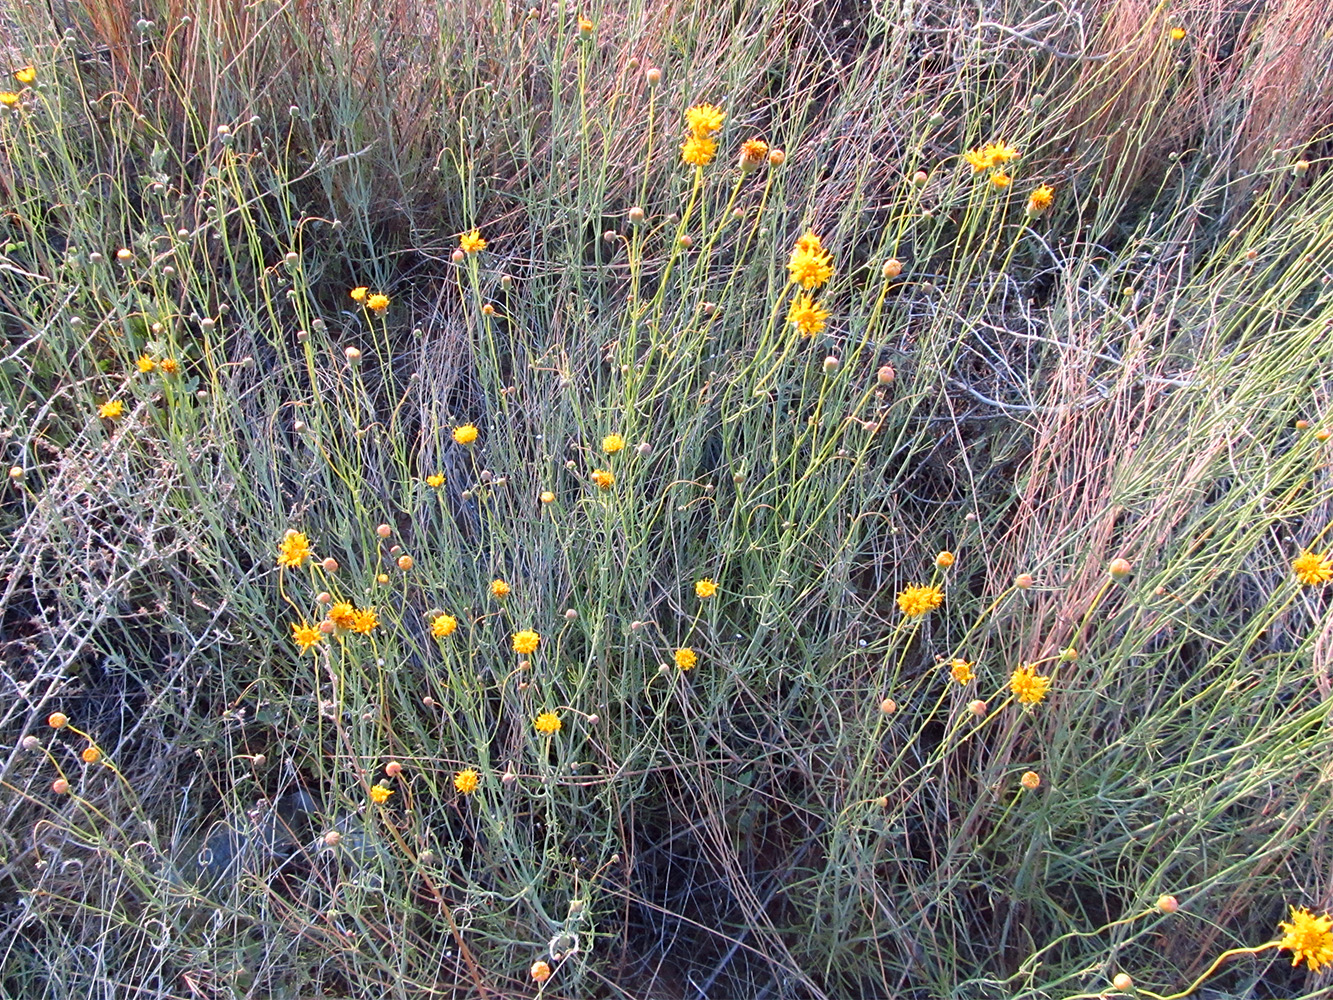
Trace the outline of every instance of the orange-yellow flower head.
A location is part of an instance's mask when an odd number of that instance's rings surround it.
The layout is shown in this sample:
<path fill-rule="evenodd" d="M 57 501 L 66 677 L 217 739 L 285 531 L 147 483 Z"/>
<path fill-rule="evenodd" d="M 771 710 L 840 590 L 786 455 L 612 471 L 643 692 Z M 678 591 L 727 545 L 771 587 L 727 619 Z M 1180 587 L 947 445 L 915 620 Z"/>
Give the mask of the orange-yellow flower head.
<path fill-rule="evenodd" d="M 299 568 L 305 561 L 313 555 L 307 536 L 303 533 L 289 530 L 279 544 L 278 550 L 277 565 L 287 568 Z"/>
<path fill-rule="evenodd" d="M 355 302 L 361 303 L 365 302 L 369 294 L 369 290 L 367 286 L 359 286 L 350 290 L 349 295 Z"/>
<path fill-rule="evenodd" d="M 950 661 L 950 673 L 953 680 L 961 685 L 967 684 L 974 678 L 973 663 L 959 658 L 955 658 Z"/>
<path fill-rule="evenodd" d="M 485 249 L 487 245 L 487 241 L 483 238 L 478 229 L 474 229 L 470 232 L 465 234 L 460 237 L 459 248 L 468 254 L 475 254 Z"/>
<path fill-rule="evenodd" d="M 1306 550 L 1296 557 L 1291 564 L 1291 568 L 1298 582 L 1308 586 L 1321 585 L 1333 579 L 1333 562 L 1327 553 L 1322 554 Z"/>
<path fill-rule="evenodd" d="M 370 634 L 378 626 L 379 622 L 376 610 L 372 607 L 363 609 L 357 611 L 350 626 L 351 631 L 366 635 Z"/>
<path fill-rule="evenodd" d="M 457 628 L 457 620 L 453 616 L 446 614 L 441 614 L 432 619 L 431 626 L 431 633 L 434 638 L 443 638 L 452 634 Z"/>
<path fill-rule="evenodd" d="M 534 630 L 523 630 L 513 634 L 512 639 L 513 652 L 523 655 L 529 655 L 536 651 L 540 642 L 540 635 Z"/>
<path fill-rule="evenodd" d="M 802 337 L 814 336 L 824 330 L 830 313 L 824 306 L 807 293 L 801 293 L 794 297 L 788 312 L 788 321 Z"/>
<path fill-rule="evenodd" d="M 622 436 L 618 434 L 609 434 L 602 439 L 602 449 L 605 454 L 610 455 L 620 451 L 625 447 L 625 442 Z"/>
<path fill-rule="evenodd" d="M 1029 198 L 1026 213 L 1029 217 L 1036 218 L 1044 214 L 1054 201 L 1054 191 L 1050 186 L 1043 184 L 1033 191 Z"/>
<path fill-rule="evenodd" d="M 465 446 L 470 445 L 475 442 L 478 436 L 478 430 L 474 425 L 466 424 L 455 428 L 452 433 L 453 440 L 458 444 Z"/>
<path fill-rule="evenodd" d="M 697 663 L 697 655 L 693 649 L 687 647 L 677 649 L 674 654 L 675 661 L 678 668 L 683 671 L 687 671 L 695 667 Z"/>
<path fill-rule="evenodd" d="M 34 66 L 28 65 L 14 72 L 14 77 L 20 84 L 29 85 L 35 81 L 36 77 L 36 71 Z"/>
<path fill-rule="evenodd" d="M 156 363 L 152 358 L 147 355 L 140 355 L 136 362 L 136 367 L 140 373 L 148 373 L 154 370 Z"/>
<path fill-rule="evenodd" d="M 831 254 L 823 248 L 817 236 L 812 231 L 798 240 L 787 265 L 791 281 L 808 291 L 821 287 L 831 279 L 833 272 Z"/>
<path fill-rule="evenodd" d="M 445 481 L 445 477 L 441 472 L 425 476 L 425 481 L 428 486 L 432 488 L 438 488 L 442 487 Z"/>
<path fill-rule="evenodd" d="M 716 141 L 707 135 L 692 134 L 682 143 L 681 150 L 682 161 L 689 165 L 700 167 L 706 166 L 712 161 L 716 154 L 717 146 Z"/>
<path fill-rule="evenodd" d="M 347 630 L 351 630 L 356 622 L 357 611 L 352 604 L 345 602 L 338 602 L 329 607 L 328 618 L 336 627 Z"/>
<path fill-rule="evenodd" d="M 291 624 L 293 641 L 299 646 L 302 655 L 322 640 L 322 633 L 316 628 L 303 621 Z"/>
<path fill-rule="evenodd" d="M 1012 179 L 1010 175 L 1003 171 L 998 171 L 991 176 L 991 185 L 997 189 L 1004 189 L 1010 186 Z"/>
<path fill-rule="evenodd" d="M 119 400 L 113 400 L 102 404 L 98 411 L 100 417 L 107 419 L 114 419 L 118 418 L 122 415 L 124 407 L 123 401 Z"/>
<path fill-rule="evenodd" d="M 367 307 L 378 314 L 384 313 L 389 306 L 390 300 L 388 296 L 380 293 L 376 293 L 369 296 L 366 302 Z"/>
<path fill-rule="evenodd" d="M 370 797 L 372 802 L 378 805 L 384 804 L 395 791 L 381 784 L 376 783 L 370 790 Z"/>
<path fill-rule="evenodd" d="M 1013 672 L 1010 679 L 1010 688 L 1019 703 L 1025 705 L 1034 705 L 1043 701 L 1051 685 L 1050 677 L 1037 674 L 1035 664 L 1023 664 Z"/>
<path fill-rule="evenodd" d="M 463 795 L 469 795 L 476 791 L 479 786 L 479 774 L 475 769 L 469 768 L 455 773 L 453 784 L 456 790 Z"/>
<path fill-rule="evenodd" d="M 598 469 L 595 469 L 591 474 L 592 481 L 602 490 L 609 490 L 614 484 L 614 476 L 610 471 Z"/>
<path fill-rule="evenodd" d="M 903 614 L 908 617 L 915 617 L 927 614 L 939 607 L 943 599 L 943 592 L 936 586 L 917 586 L 913 585 L 906 588 L 897 595 L 897 602 Z"/>
<path fill-rule="evenodd" d="M 563 728 L 561 719 L 556 713 L 548 711 L 540 714 L 534 719 L 534 727 L 538 733 L 549 736 L 559 731 Z"/>
<path fill-rule="evenodd" d="M 742 144 L 739 161 L 739 166 L 742 171 L 747 173 L 762 165 L 769 156 L 769 147 L 767 143 L 758 139 L 749 139 Z"/>
<path fill-rule="evenodd" d="M 712 597 L 717 591 L 717 585 L 711 578 L 704 578 L 696 582 L 695 587 L 696 596 L 701 599 L 707 599 Z"/>
<path fill-rule="evenodd" d="M 726 116 L 721 108 L 711 104 L 700 104 L 687 109 L 685 113 L 687 125 L 693 135 L 700 137 L 706 137 L 721 129 Z"/>
<path fill-rule="evenodd" d="M 511 591 L 510 585 L 502 579 L 497 578 L 491 582 L 490 588 L 492 595 L 498 598 L 505 598 Z"/>
<path fill-rule="evenodd" d="M 1292 907 L 1290 921 L 1280 922 L 1278 928 L 1285 933 L 1279 944 L 1279 949 L 1293 951 L 1292 965 L 1296 966 L 1304 959 L 1310 971 L 1317 973 L 1322 966 L 1333 964 L 1333 919 L 1326 914 L 1317 917 L 1305 908 Z"/>

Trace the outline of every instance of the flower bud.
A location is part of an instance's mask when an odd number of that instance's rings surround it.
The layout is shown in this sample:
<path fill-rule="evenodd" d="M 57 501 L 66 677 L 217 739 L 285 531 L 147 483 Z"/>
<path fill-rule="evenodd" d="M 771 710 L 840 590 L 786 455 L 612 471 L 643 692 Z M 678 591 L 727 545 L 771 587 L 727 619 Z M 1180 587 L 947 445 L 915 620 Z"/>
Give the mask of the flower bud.
<path fill-rule="evenodd" d="M 1116 975 L 1112 981 L 1114 987 L 1118 990 L 1123 991 L 1127 991 L 1131 989 L 1133 985 L 1132 979 L 1128 974 L 1121 972 Z"/>
<path fill-rule="evenodd" d="M 1157 909 L 1163 913 L 1170 914 L 1177 912 L 1179 908 L 1178 900 L 1172 895 L 1161 895 L 1157 901 Z"/>
<path fill-rule="evenodd" d="M 377 526 L 376 531 L 377 535 L 382 538 L 388 538 L 391 534 L 392 530 L 390 526 L 383 523 Z"/>
<path fill-rule="evenodd" d="M 342 838 L 342 834 L 336 830 L 332 830 L 325 833 L 323 837 L 324 844 L 330 847 L 336 847 L 340 842 Z"/>
<path fill-rule="evenodd" d="M 912 182 L 916 188 L 922 188 L 927 184 L 928 176 L 924 170 L 917 170 L 912 177 Z"/>
<path fill-rule="evenodd" d="M 355 347 L 349 346 L 343 351 L 348 362 L 354 365 L 359 364 L 361 359 L 362 355 L 359 349 Z"/>
<path fill-rule="evenodd" d="M 896 375 L 894 368 L 890 365 L 884 365 L 879 368 L 877 374 L 877 380 L 880 384 L 885 385 L 892 383 L 895 379 Z"/>
<path fill-rule="evenodd" d="M 1022 776 L 1020 780 L 1023 787 L 1029 790 L 1034 790 L 1039 787 L 1041 780 L 1039 775 L 1033 771 L 1027 771 Z"/>
<path fill-rule="evenodd" d="M 1018 589 L 1026 590 L 1031 588 L 1035 582 L 1033 576 L 1029 573 L 1021 573 L 1015 577 L 1014 584 Z"/>
<path fill-rule="evenodd" d="M 988 706 L 985 701 L 978 700 L 974 700 L 969 703 L 968 709 L 975 717 L 982 718 L 988 713 Z"/>
<path fill-rule="evenodd" d="M 402 770 L 402 766 L 400 762 L 396 761 L 390 761 L 385 767 L 385 773 L 391 777 L 395 777 L 401 774 Z"/>
<path fill-rule="evenodd" d="M 414 562 L 413 558 L 409 555 L 405 554 L 398 558 L 397 563 L 400 570 L 407 571 L 413 568 Z"/>
<path fill-rule="evenodd" d="M 903 268 L 901 262 L 895 258 L 891 258 L 883 264 L 882 271 L 883 277 L 887 279 L 891 279 L 896 277 L 901 274 Z"/>
<path fill-rule="evenodd" d="M 840 363 L 839 359 L 835 356 L 830 355 L 825 358 L 823 362 L 823 367 L 826 373 L 831 373 L 836 372 L 839 367 Z"/>
<path fill-rule="evenodd" d="M 51 788 L 54 793 L 60 795 L 68 793 L 70 786 L 67 780 L 63 778 L 59 778 L 52 782 Z"/>
<path fill-rule="evenodd" d="M 897 711 L 898 705 L 893 699 L 885 698 L 880 704 L 879 708 L 882 713 L 886 715 L 890 715 Z"/>
<path fill-rule="evenodd" d="M 68 718 L 64 713 L 56 712 L 50 715 L 47 721 L 49 726 L 54 729 L 59 729 L 65 727 L 68 723 Z"/>
<path fill-rule="evenodd" d="M 781 148 L 774 148 L 770 150 L 768 159 L 771 167 L 776 167 L 781 166 L 785 162 L 786 154 Z"/>
<path fill-rule="evenodd" d="M 1116 580 L 1122 580 L 1128 577 L 1132 570 L 1130 562 L 1122 557 L 1119 557 L 1111 561 L 1108 567 L 1108 572 L 1111 577 Z"/>
<path fill-rule="evenodd" d="M 646 220 L 646 215 L 643 209 L 638 206 L 632 206 L 628 212 L 628 219 L 631 224 L 636 225 L 642 224 Z"/>
<path fill-rule="evenodd" d="M 650 67 L 645 72 L 645 79 L 650 86 L 656 86 L 662 81 L 662 70 L 656 67 Z"/>

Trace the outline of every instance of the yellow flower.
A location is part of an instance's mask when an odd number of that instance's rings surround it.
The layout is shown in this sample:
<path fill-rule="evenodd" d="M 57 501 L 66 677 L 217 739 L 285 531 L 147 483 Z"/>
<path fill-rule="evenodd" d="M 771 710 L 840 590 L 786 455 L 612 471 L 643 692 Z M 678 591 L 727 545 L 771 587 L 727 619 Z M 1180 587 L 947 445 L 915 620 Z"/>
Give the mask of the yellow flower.
<path fill-rule="evenodd" d="M 1279 929 L 1286 932 L 1277 947 L 1293 952 L 1292 967 L 1305 960 L 1310 971 L 1316 972 L 1324 965 L 1333 964 L 1333 918 L 1327 915 L 1316 917 L 1306 909 L 1292 906 L 1290 922 L 1279 922 Z"/>
<path fill-rule="evenodd" d="M 1038 217 L 1045 213 L 1053 202 L 1054 191 L 1050 186 L 1043 184 L 1031 193 L 1027 206 L 1026 214 L 1031 217 Z"/>
<path fill-rule="evenodd" d="M 581 36 L 586 37 L 591 36 L 595 26 L 593 22 L 589 19 L 581 16 L 578 20 L 578 28 Z"/>
<path fill-rule="evenodd" d="M 390 303 L 389 297 L 381 293 L 377 293 L 369 296 L 366 302 L 367 307 L 378 314 L 384 313 L 387 309 Z"/>
<path fill-rule="evenodd" d="M 1187 33 L 1185 29 L 1176 25 L 1170 29 L 1169 35 L 1172 41 L 1177 42 L 1181 41 L 1186 37 Z"/>
<path fill-rule="evenodd" d="M 537 731 L 544 735 L 552 735 L 562 729 L 562 721 L 556 713 L 548 711 L 540 714 L 534 719 L 534 726 Z"/>
<path fill-rule="evenodd" d="M 675 651 L 674 656 L 676 664 L 680 670 L 687 671 L 693 668 L 697 662 L 697 654 L 690 648 L 680 648 Z"/>
<path fill-rule="evenodd" d="M 549 491 L 543 491 L 539 496 L 540 503 L 549 504 L 555 501 L 555 496 L 553 492 Z"/>
<path fill-rule="evenodd" d="M 829 282 L 833 272 L 831 256 L 821 245 L 819 239 L 812 231 L 798 240 L 787 265 L 791 281 L 798 284 L 807 291 L 814 290 Z"/>
<path fill-rule="evenodd" d="M 551 977 L 552 971 L 549 963 L 543 960 L 539 960 L 532 965 L 530 969 L 530 974 L 533 980 L 538 983 L 543 983 Z"/>
<path fill-rule="evenodd" d="M 968 151 L 963 154 L 963 158 L 972 168 L 974 174 L 986 170 L 990 165 L 990 158 L 987 150 L 983 147 L 982 149 Z"/>
<path fill-rule="evenodd" d="M 682 161 L 687 164 L 700 167 L 707 166 L 715 156 L 717 147 L 716 141 L 706 135 L 691 134 L 681 146 Z"/>
<path fill-rule="evenodd" d="M 277 561 L 277 565 L 288 568 L 299 568 L 305 560 L 313 555 L 307 536 L 303 533 L 289 530 L 280 543 Z"/>
<path fill-rule="evenodd" d="M 350 291 L 349 296 L 355 301 L 359 303 L 364 302 L 367 298 L 369 290 L 367 286 L 358 286 Z"/>
<path fill-rule="evenodd" d="M 472 231 L 461 236 L 459 246 L 465 253 L 472 254 L 478 253 L 486 248 L 487 242 L 481 235 L 479 229 L 473 229 Z"/>
<path fill-rule="evenodd" d="M 1050 676 L 1036 674 L 1035 664 L 1023 664 L 1013 672 L 1010 679 L 1010 689 L 1022 705 L 1034 705 L 1040 703 L 1045 697 L 1050 687 Z"/>
<path fill-rule="evenodd" d="M 619 434 L 611 434 L 604 437 L 601 444 L 603 452 L 609 455 L 621 451 L 625 446 L 625 441 Z"/>
<path fill-rule="evenodd" d="M 973 663 L 959 658 L 955 658 L 950 661 L 950 671 L 952 679 L 961 685 L 968 683 L 974 678 Z"/>
<path fill-rule="evenodd" d="M 113 400 L 102 404 L 98 411 L 100 417 L 108 419 L 114 419 L 119 417 L 123 414 L 124 406 L 123 401 L 119 400 Z"/>
<path fill-rule="evenodd" d="M 769 147 L 767 143 L 758 139 L 749 139 L 742 144 L 739 163 L 741 170 L 748 172 L 760 166 L 768 157 Z"/>
<path fill-rule="evenodd" d="M 156 364 L 148 355 L 141 355 L 136 362 L 137 369 L 141 373 L 148 373 L 154 370 Z"/>
<path fill-rule="evenodd" d="M 720 107 L 710 104 L 700 104 L 687 109 L 685 113 L 688 127 L 694 136 L 705 137 L 720 129 L 725 119 L 725 114 Z"/>
<path fill-rule="evenodd" d="M 1328 553 L 1322 554 L 1307 550 L 1301 553 L 1290 565 L 1298 581 L 1304 585 L 1320 585 L 1333 579 L 1333 563 L 1330 559 Z"/>
<path fill-rule="evenodd" d="M 431 633 L 433 637 L 438 638 L 446 637 L 453 633 L 457 627 L 457 621 L 453 616 L 446 614 L 440 614 L 433 619 L 431 623 Z"/>
<path fill-rule="evenodd" d="M 536 651 L 539 645 L 540 637 L 537 632 L 530 630 L 523 630 L 512 634 L 512 644 L 514 652 L 523 655 L 527 655 Z"/>
<path fill-rule="evenodd" d="M 991 166 L 999 166 L 1019 157 L 1021 153 L 1015 148 L 1007 145 L 1002 141 L 989 144 L 985 149 L 989 156 Z"/>
<path fill-rule="evenodd" d="M 897 595 L 897 602 L 903 614 L 909 617 L 914 617 L 923 615 L 938 608 L 943 599 L 943 594 L 939 588 L 934 586 L 918 586 L 914 585 L 908 587 Z"/>
<path fill-rule="evenodd" d="M 355 624 L 357 612 L 351 603 L 339 602 L 331 606 L 328 613 L 328 618 L 336 627 L 351 630 Z"/>
<path fill-rule="evenodd" d="M 373 803 L 380 805 L 384 804 L 393 793 L 394 795 L 394 790 L 388 788 L 381 784 L 376 783 L 370 790 L 370 797 Z"/>
<path fill-rule="evenodd" d="M 695 591 L 698 598 L 705 599 L 713 597 L 717 590 L 717 585 L 711 578 L 705 578 L 696 582 L 695 587 Z"/>
<path fill-rule="evenodd" d="M 373 607 L 357 611 L 350 626 L 350 630 L 367 636 L 379 625 L 378 615 Z"/>
<path fill-rule="evenodd" d="M 614 477 L 612 473 L 605 470 L 597 469 L 592 472 L 591 477 L 595 484 L 602 490 L 609 490 L 614 484 Z"/>
<path fill-rule="evenodd" d="M 510 586 L 502 579 L 494 579 L 490 586 L 491 593 L 498 598 L 505 598 L 511 591 Z"/>
<path fill-rule="evenodd" d="M 164 358 L 159 363 L 159 367 L 163 374 L 170 376 L 178 374 L 180 370 L 180 364 L 175 358 Z"/>
<path fill-rule="evenodd" d="M 429 487 L 438 488 L 444 484 L 445 478 L 442 473 L 435 473 L 425 477 L 425 481 Z"/>
<path fill-rule="evenodd" d="M 318 629 L 303 621 L 299 623 L 291 623 L 293 641 L 299 646 L 302 654 L 321 641 L 322 635 Z"/>
<path fill-rule="evenodd" d="M 1011 176 L 1003 171 L 999 171 L 991 176 L 991 185 L 997 189 L 1003 189 L 1008 187 L 1012 181 Z"/>
<path fill-rule="evenodd" d="M 14 72 L 14 77 L 20 84 L 29 85 L 35 81 L 36 75 L 35 66 L 29 65 Z"/>
<path fill-rule="evenodd" d="M 474 425 L 466 424 L 455 428 L 452 433 L 453 439 L 457 444 L 466 446 L 471 444 L 477 439 L 478 433 L 477 429 Z"/>
<path fill-rule="evenodd" d="M 801 336 L 808 337 L 823 332 L 830 312 L 810 295 L 802 293 L 795 296 L 788 312 L 788 322 L 795 327 Z"/>
<path fill-rule="evenodd" d="M 455 773 L 453 784 L 456 790 L 463 795 L 468 795 L 476 791 L 479 786 L 479 775 L 475 769 L 469 768 Z"/>
<path fill-rule="evenodd" d="M 0 93 L 0 105 L 7 107 L 14 107 L 19 103 L 20 95 L 13 92 L 4 91 Z"/>

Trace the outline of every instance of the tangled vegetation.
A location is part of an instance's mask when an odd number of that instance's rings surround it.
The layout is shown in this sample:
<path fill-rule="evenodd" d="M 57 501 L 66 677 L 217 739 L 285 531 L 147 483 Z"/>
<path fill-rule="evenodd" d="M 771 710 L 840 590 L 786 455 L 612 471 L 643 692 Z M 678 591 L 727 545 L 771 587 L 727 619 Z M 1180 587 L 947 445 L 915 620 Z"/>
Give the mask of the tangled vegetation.
<path fill-rule="evenodd" d="M 1240 997 L 1320 997 L 1333 952 L 1331 832 L 1333 217 L 1333 13 L 1311 0 L 1105 0 L 1069 7 L 1029 0 L 542 6 L 337 0 L 79 0 L 17 8 L 12 90 L 0 90 L 0 732 L 0 993 L 28 997 L 1022 998 L 1181 997 L 1204 986 Z"/>

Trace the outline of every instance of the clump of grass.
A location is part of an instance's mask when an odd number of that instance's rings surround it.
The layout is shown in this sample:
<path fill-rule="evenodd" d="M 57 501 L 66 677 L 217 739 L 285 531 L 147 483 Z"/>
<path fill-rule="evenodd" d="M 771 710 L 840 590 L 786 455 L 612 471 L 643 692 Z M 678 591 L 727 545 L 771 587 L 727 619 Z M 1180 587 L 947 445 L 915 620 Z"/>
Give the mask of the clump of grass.
<path fill-rule="evenodd" d="M 128 981 L 148 995 L 1054 995 L 1179 994 L 1217 976 L 1239 993 L 1309 995 L 1323 954 L 1328 523 L 1329 188 L 1314 118 L 1287 114 L 1270 134 L 1256 124 L 1278 66 L 1262 58 L 1290 4 L 1237 23 L 1215 10 L 1100 7 L 1084 23 L 1014 0 L 967 27 L 934 3 L 909 24 L 866 11 L 810 24 L 769 3 L 685 23 L 660 10 L 377 9 L 313 1 L 267 11 L 214 4 L 77 7 L 68 25 L 29 11 L 13 101 L 0 110 L 2 293 L 3 566 L 5 989 L 56 998 Z M 1226 72 L 1189 72 L 1191 61 L 1227 49 Z"/>

